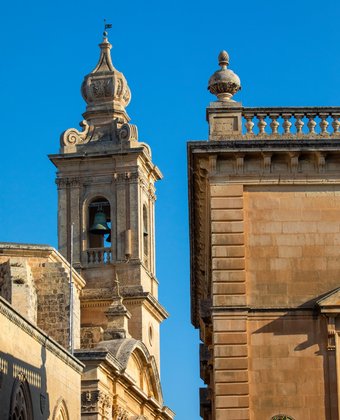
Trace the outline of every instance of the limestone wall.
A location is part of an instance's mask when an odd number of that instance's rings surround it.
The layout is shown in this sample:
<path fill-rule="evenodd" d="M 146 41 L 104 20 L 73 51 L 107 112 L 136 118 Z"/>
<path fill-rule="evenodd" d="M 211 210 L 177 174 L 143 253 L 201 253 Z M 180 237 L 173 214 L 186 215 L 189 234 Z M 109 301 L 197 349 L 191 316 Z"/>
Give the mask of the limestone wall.
<path fill-rule="evenodd" d="M 245 186 L 244 200 L 245 206 L 244 212 L 246 239 L 246 262 L 248 301 L 249 306 L 278 307 L 310 306 L 323 294 L 339 286 L 340 261 L 339 256 L 340 234 L 340 186 L 279 186 Z"/>
<path fill-rule="evenodd" d="M 55 418 L 59 408 L 66 407 L 70 419 L 80 419 L 80 383 L 82 366 L 76 359 L 71 356 L 60 346 L 15 312 L 6 301 L 0 298 L 0 323 L 1 327 L 0 344 L 0 367 L 1 381 L 0 404 L 0 418 L 9 418 L 11 398 L 16 380 L 20 379 L 27 381 L 33 409 L 33 419 L 38 420 Z"/>
<path fill-rule="evenodd" d="M 339 286 L 340 261 L 338 255 L 340 232 L 340 188 L 336 185 L 261 185 L 237 184 L 221 182 L 210 185 L 212 318 L 212 403 L 212 410 L 215 420 L 234 419 L 269 419 L 278 414 L 286 414 L 295 418 L 329 420 L 337 417 L 337 381 L 335 360 L 338 350 L 329 346 L 327 319 L 316 310 L 316 301 Z"/>
<path fill-rule="evenodd" d="M 0 260 L 0 295 L 11 303 L 16 310 L 28 320 L 35 324 L 65 348 L 69 347 L 70 292 L 69 279 L 69 269 L 65 260 L 53 248 L 44 246 L 19 244 L 0 244 L 1 251 Z M 75 349 L 80 347 L 80 291 L 84 284 L 84 282 L 75 271 L 74 274 L 73 299 L 73 339 Z"/>

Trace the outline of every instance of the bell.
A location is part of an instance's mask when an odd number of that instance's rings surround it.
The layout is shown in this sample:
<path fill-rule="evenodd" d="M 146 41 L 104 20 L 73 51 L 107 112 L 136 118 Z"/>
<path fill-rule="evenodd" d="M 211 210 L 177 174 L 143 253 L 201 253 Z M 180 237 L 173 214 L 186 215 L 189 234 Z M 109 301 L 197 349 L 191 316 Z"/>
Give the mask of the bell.
<path fill-rule="evenodd" d="M 110 229 L 107 224 L 106 220 L 106 216 L 104 212 L 98 210 L 95 215 L 93 224 L 90 229 L 89 228 L 90 233 L 98 235 L 104 235 L 108 233 L 110 233 Z"/>

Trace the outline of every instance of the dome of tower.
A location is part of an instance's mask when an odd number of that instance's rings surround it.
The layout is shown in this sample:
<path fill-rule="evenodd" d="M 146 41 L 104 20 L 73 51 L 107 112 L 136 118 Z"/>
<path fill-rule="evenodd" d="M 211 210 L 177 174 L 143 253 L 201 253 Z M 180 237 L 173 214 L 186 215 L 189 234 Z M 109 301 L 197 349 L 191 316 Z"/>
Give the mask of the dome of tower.
<path fill-rule="evenodd" d="M 229 54 L 225 51 L 221 51 L 218 57 L 218 62 L 221 67 L 222 68 L 218 70 L 210 77 L 208 85 L 208 90 L 213 94 L 217 96 L 220 101 L 229 101 L 234 94 L 241 90 L 241 84 L 240 79 L 232 70 L 226 69 L 229 64 Z"/>
<path fill-rule="evenodd" d="M 93 71 L 84 77 L 81 89 L 82 95 L 87 104 L 87 112 L 107 110 L 107 111 L 116 110 L 125 111 L 125 108 L 129 103 L 131 99 L 131 93 L 124 75 L 115 68 L 112 63 L 110 51 L 112 47 L 108 40 L 108 39 L 105 33 L 103 41 L 99 46 L 101 51 L 99 60 L 97 65 Z"/>

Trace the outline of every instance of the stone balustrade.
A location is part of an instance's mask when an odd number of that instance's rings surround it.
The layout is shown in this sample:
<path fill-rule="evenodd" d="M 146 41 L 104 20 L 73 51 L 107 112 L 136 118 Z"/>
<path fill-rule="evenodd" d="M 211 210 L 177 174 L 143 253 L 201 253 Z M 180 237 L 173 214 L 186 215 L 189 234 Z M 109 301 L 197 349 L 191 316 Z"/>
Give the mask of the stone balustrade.
<path fill-rule="evenodd" d="M 276 137 L 280 136 L 288 138 L 294 137 L 299 138 L 312 138 L 329 137 L 333 136 L 340 137 L 340 107 L 265 107 L 248 108 L 242 108 L 242 135 L 248 137 Z"/>
<path fill-rule="evenodd" d="M 105 248 L 91 248 L 86 251 L 87 255 L 87 261 L 88 265 L 96 265 L 107 264 L 111 262 L 112 260 L 112 254 L 111 249 L 112 248 L 109 247 Z"/>

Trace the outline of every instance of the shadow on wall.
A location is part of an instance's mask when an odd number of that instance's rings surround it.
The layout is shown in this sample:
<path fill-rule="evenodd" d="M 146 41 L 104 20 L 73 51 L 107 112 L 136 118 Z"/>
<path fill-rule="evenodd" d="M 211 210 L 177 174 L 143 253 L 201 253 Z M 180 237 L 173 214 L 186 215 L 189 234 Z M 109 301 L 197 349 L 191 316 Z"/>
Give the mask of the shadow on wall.
<path fill-rule="evenodd" d="M 292 407 L 299 408 L 298 397 L 305 398 L 320 398 L 324 395 L 323 400 L 319 404 L 319 408 L 324 409 L 325 420 L 332 420 L 338 416 L 337 399 L 336 361 L 334 348 L 330 349 L 328 345 L 328 338 L 327 319 L 317 309 L 315 302 L 324 296 L 320 296 L 312 302 L 307 302 L 295 309 L 291 308 L 285 315 L 278 315 L 276 319 L 268 321 L 273 318 L 273 310 L 268 308 L 263 314 L 256 318 L 257 327 L 261 322 L 262 326 L 251 333 L 252 370 L 259 372 L 268 369 L 267 373 L 269 380 L 275 388 L 276 394 L 273 399 L 273 405 L 277 404 L 274 398 L 281 393 L 289 407 L 290 396 Z M 267 311 L 271 312 L 269 317 L 265 315 Z M 269 398 L 267 395 L 262 398 Z M 281 312 L 286 310 L 281 308 Z"/>
<path fill-rule="evenodd" d="M 41 366 L 38 368 L 28 363 L 9 354 L 0 351 L 0 419 L 13 419 L 24 418 L 28 420 L 46 420 L 50 418 L 50 410 L 49 397 L 47 389 L 46 365 L 46 348 L 42 345 L 41 352 Z"/>

